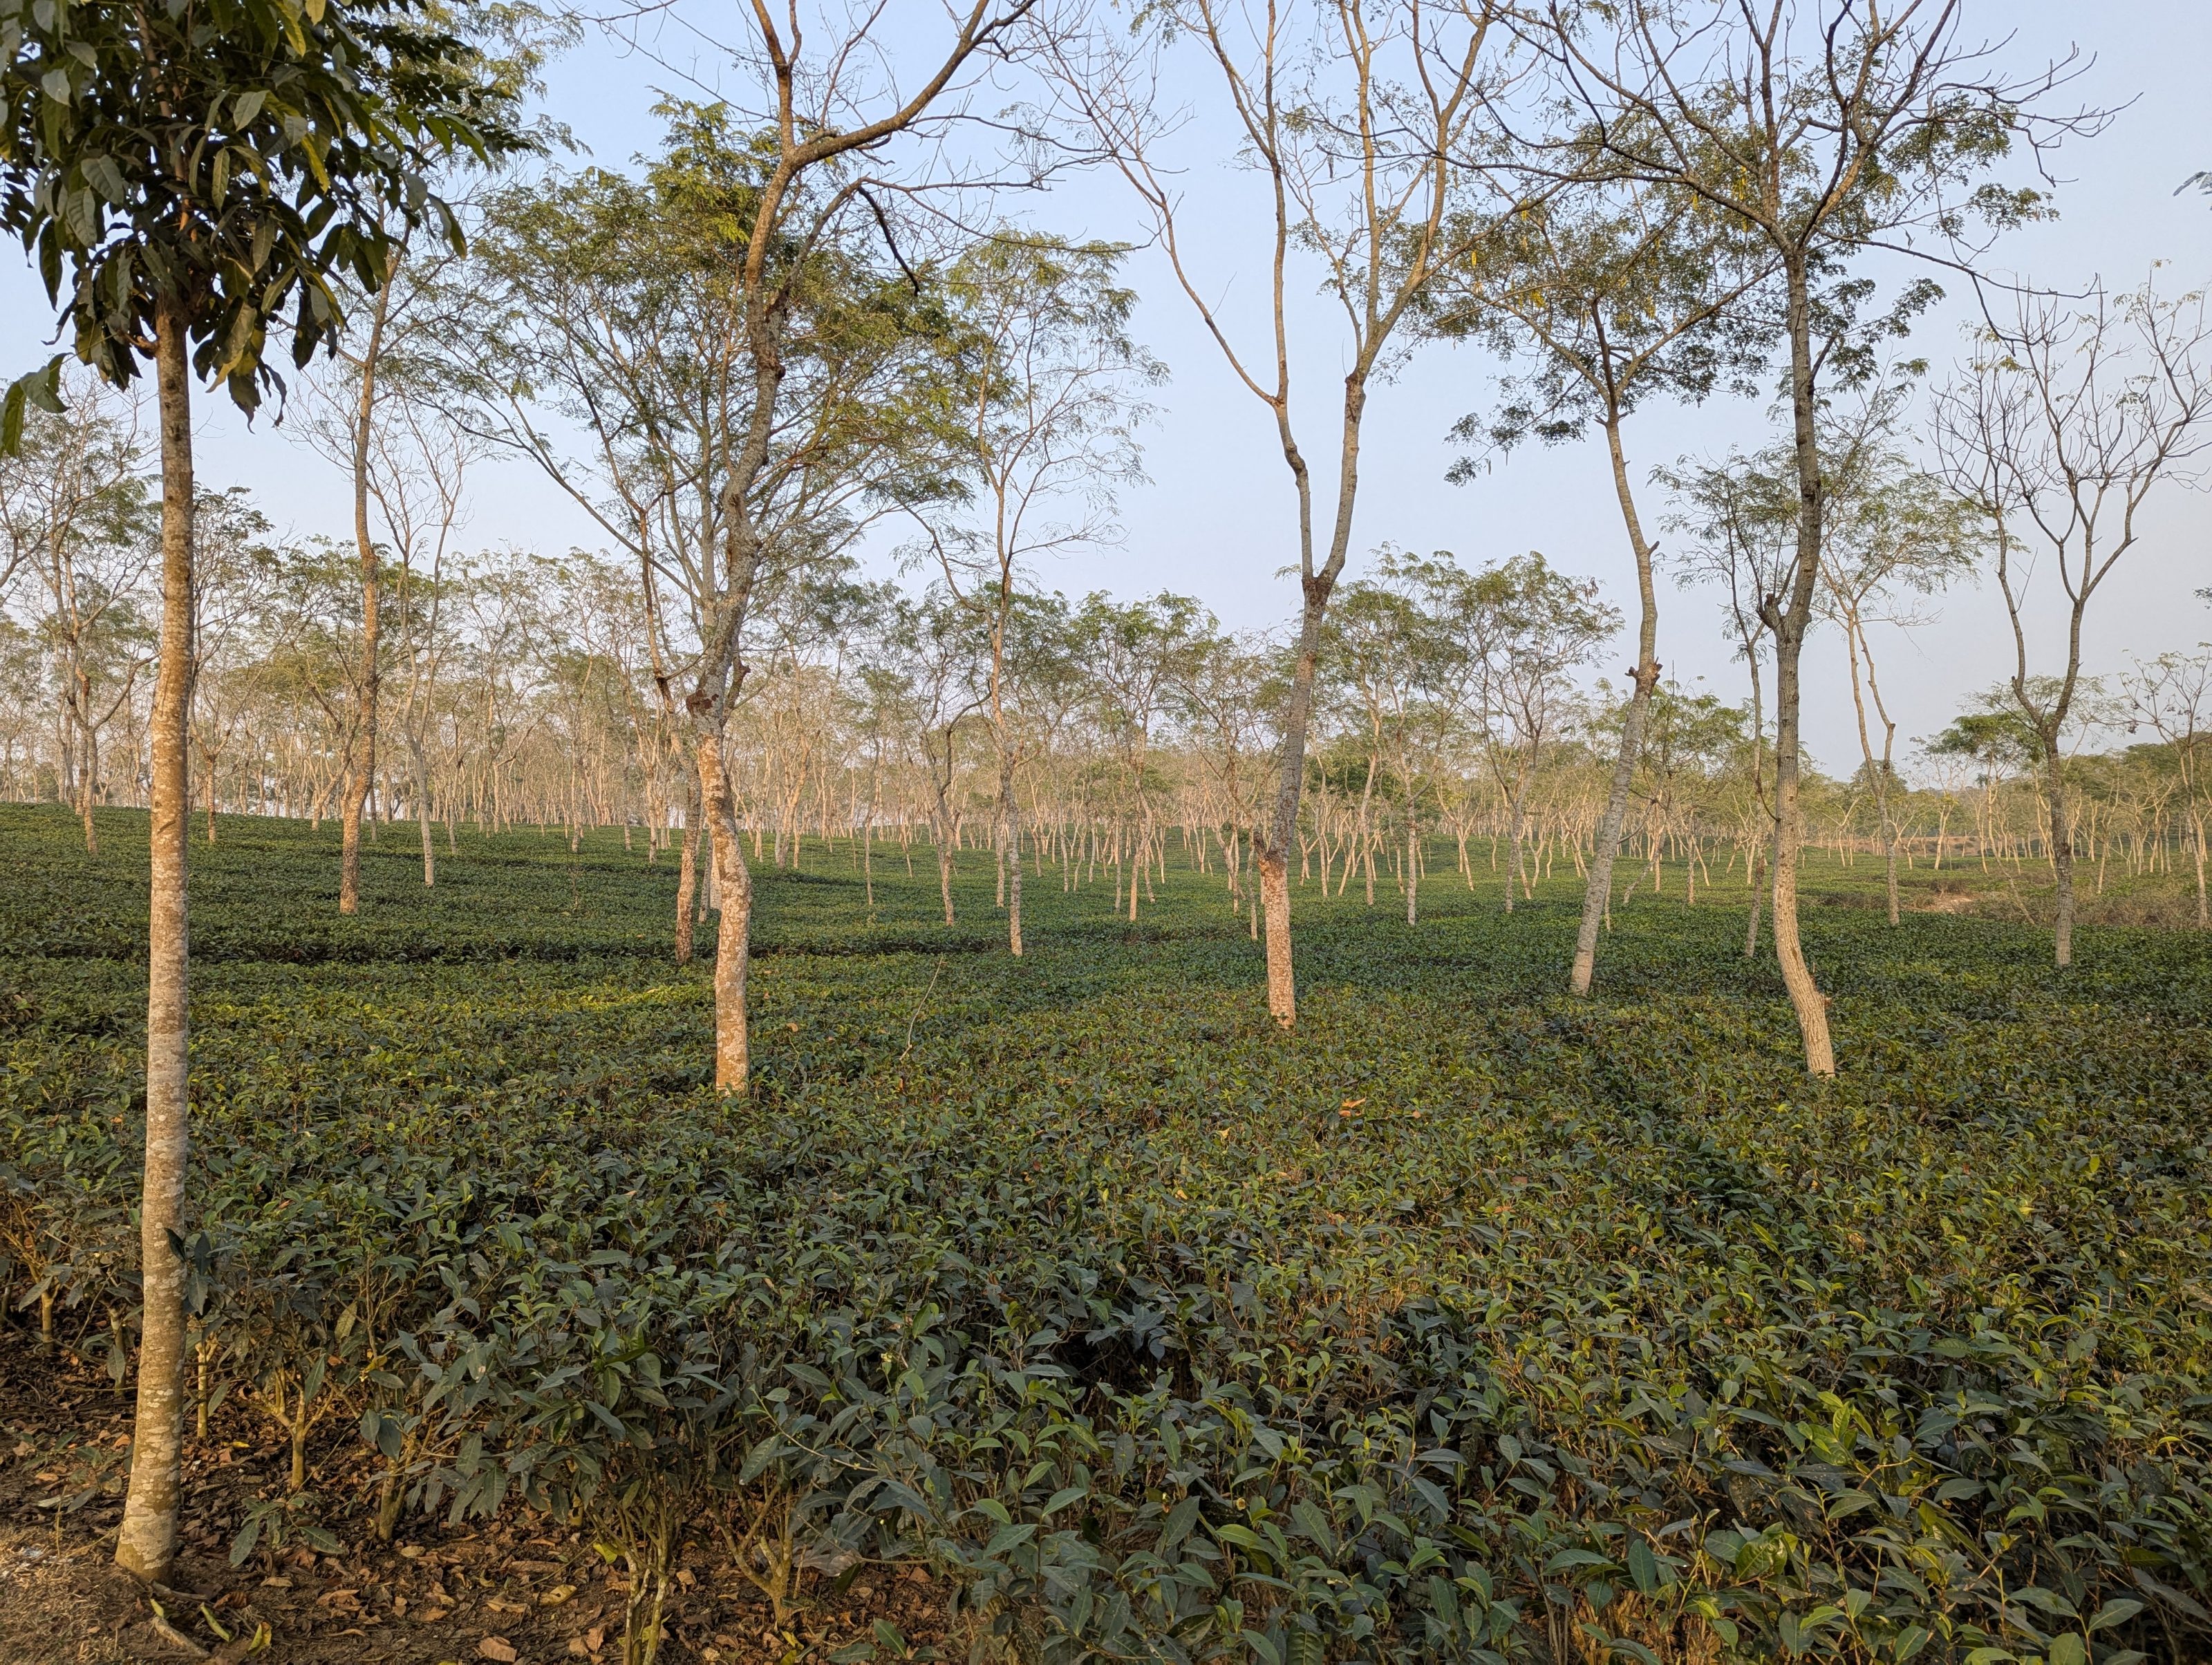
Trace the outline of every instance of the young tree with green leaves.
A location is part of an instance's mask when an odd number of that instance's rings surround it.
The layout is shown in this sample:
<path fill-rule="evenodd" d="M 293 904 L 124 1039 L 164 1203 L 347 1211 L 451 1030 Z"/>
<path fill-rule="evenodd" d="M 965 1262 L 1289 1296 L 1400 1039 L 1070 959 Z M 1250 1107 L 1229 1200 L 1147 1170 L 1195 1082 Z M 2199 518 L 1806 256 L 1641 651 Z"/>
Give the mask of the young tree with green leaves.
<path fill-rule="evenodd" d="M 155 635 L 144 607 L 143 580 L 159 550 L 144 473 L 144 446 L 137 404 L 106 396 L 96 377 L 84 371 L 66 378 L 63 410 L 28 412 L 16 449 L 0 458 L 0 529 L 11 572 L 27 568 L 45 593 L 36 624 L 50 655 L 69 750 L 58 761 L 57 788 L 74 799 L 88 856 L 99 849 L 93 809 L 99 798 L 100 735 L 131 700 L 154 653 Z"/>
<path fill-rule="evenodd" d="M 1639 605 L 1637 660 L 1628 671 L 1632 690 L 1590 862 L 1569 983 L 1574 994 L 1589 994 L 1648 708 L 1660 675 L 1655 553 L 1638 507 L 1623 434 L 1627 416 L 1655 397 L 1696 404 L 1725 384 L 1744 385 L 1769 352 L 1758 302 L 1776 264 L 1771 251 L 1745 235 L 1740 222 L 1680 187 L 1605 178 L 1601 150 L 1587 139 L 1583 178 L 1502 219 L 1450 286 L 1438 325 L 1448 333 L 1474 335 L 1521 369 L 1496 414 L 1464 417 L 1454 434 L 1505 451 L 1530 436 L 1554 445 L 1582 438 L 1594 423 L 1604 434 L 1611 476 L 1636 573 Z M 1472 478 L 1479 459 L 1470 456 L 1451 471 L 1455 480 Z"/>
<path fill-rule="evenodd" d="M 294 362 L 303 365 L 343 327 L 339 273 L 373 289 L 385 270 L 395 227 L 419 224 L 459 237 L 428 179 L 435 161 L 461 151 L 486 158 L 519 142 L 472 50 L 410 0 L 328 0 L 311 11 L 274 0 L 195 0 L 172 8 L 87 7 L 0 0 L 13 49 L 0 81 L 0 222 L 21 238 L 66 317 L 76 355 L 121 386 L 152 361 L 158 410 L 162 615 L 152 721 L 151 865 L 145 1184 L 141 1214 L 143 1298 L 131 1478 L 117 1548 L 118 1563 L 145 1580 L 166 1579 L 177 1548 L 185 1348 L 183 1194 L 188 1141 L 186 981 L 187 720 L 193 652 L 192 379 L 220 383 L 250 412 L 277 376 L 265 358 L 269 328 L 288 312 Z M 9 389 L 0 440 L 15 445 L 27 401 L 54 405 L 59 360 Z"/>
<path fill-rule="evenodd" d="M 1662 526 L 1681 540 L 1674 565 L 1678 583 L 1686 586 L 1711 580 L 1725 586 L 1729 635 L 1746 666 L 1749 682 L 1750 776 L 1756 811 L 1765 823 L 1765 836 L 1753 840 L 1747 855 L 1747 912 L 1744 958 L 1756 958 L 1766 872 L 1779 835 L 1766 777 L 1764 656 L 1771 635 L 1763 599 L 1782 592 L 1783 577 L 1794 556 L 1796 507 L 1793 467 L 1787 450 L 1778 447 L 1760 453 L 1731 453 L 1720 461 L 1692 464 L 1687 459 L 1654 471 L 1654 479 L 1668 489 L 1673 500 Z"/>
<path fill-rule="evenodd" d="M 1008 694 L 1030 668 L 1009 647 L 1042 655 L 1036 669 L 1049 670 L 1048 642 L 1015 629 L 1021 582 L 1037 561 L 1111 542 L 1115 487 L 1141 478 L 1135 429 L 1147 414 L 1136 389 L 1159 380 L 1163 371 L 1127 334 L 1136 295 L 1116 282 L 1122 249 L 1104 244 L 1069 245 L 1010 229 L 981 240 L 955 260 L 940 282 L 952 345 L 969 367 L 960 395 L 965 415 L 946 463 L 963 503 L 916 511 L 950 594 L 979 617 L 988 636 L 987 709 L 998 761 L 999 848 L 1011 954 L 1023 955 L 1021 840 L 1014 786 L 1022 746 Z"/>
<path fill-rule="evenodd" d="M 1870 629 L 1878 623 L 1907 629 L 1928 622 L 1918 604 L 1972 571 L 1981 552 L 1982 531 L 1971 505 L 1908 458 L 1896 442 L 1895 430 L 1906 389 L 1895 385 L 1878 390 L 1849 420 L 1831 422 L 1821 560 L 1822 587 L 1815 605 L 1843 630 L 1864 777 L 1872 793 L 1882 835 L 1887 920 L 1893 927 L 1901 921 L 1899 867 L 1903 787 L 1893 758 L 1897 725 L 1880 690 Z M 1869 720 L 1869 702 L 1881 736 L 1878 756 Z"/>
<path fill-rule="evenodd" d="M 1485 743 L 1494 775 L 1508 804 L 1510 854 L 1504 909 L 1512 911 L 1514 884 L 1526 884 L 1522 859 L 1528 793 L 1546 745 L 1561 736 L 1574 705 L 1573 676 L 1591 661 L 1599 647 L 1621 627 L 1621 615 L 1601 599 L 1596 580 L 1572 579 L 1553 568 L 1540 553 L 1534 551 L 1486 568 L 1475 578 L 1474 602 L 1489 622 L 1481 676 Z"/>
<path fill-rule="evenodd" d="M 1481 581 L 1445 555 L 1423 558 L 1391 548 L 1382 552 L 1375 575 L 1346 584 L 1337 596 L 1328 629 L 1325 673 L 1331 692 L 1355 705 L 1364 732 L 1365 763 L 1353 846 L 1363 854 L 1367 903 L 1372 906 L 1374 869 L 1370 823 L 1375 787 L 1386 769 L 1395 781 L 1403 823 L 1406 920 L 1417 924 L 1423 799 L 1435 793 L 1440 765 L 1457 732 L 1470 716 L 1478 716 L 1494 617 L 1481 592 Z"/>

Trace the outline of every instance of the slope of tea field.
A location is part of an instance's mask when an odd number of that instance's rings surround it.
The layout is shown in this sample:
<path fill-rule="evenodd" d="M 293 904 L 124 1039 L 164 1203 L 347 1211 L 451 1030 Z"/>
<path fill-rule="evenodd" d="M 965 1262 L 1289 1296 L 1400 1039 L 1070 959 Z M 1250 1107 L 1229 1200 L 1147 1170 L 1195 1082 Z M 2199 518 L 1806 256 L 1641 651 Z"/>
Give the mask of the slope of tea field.
<path fill-rule="evenodd" d="M 2024 924 L 1817 903 L 1806 934 L 1835 1012 L 1842 1079 L 1809 1085 L 1771 964 L 1743 961 L 1741 890 L 1638 896 L 1617 915 L 1592 1001 L 1558 994 L 1576 905 L 1565 872 L 1509 917 L 1487 872 L 1470 895 L 1442 852 L 1415 927 L 1386 882 L 1376 906 L 1297 893 L 1302 1025 L 1285 1038 L 1264 1019 L 1258 951 L 1214 876 L 1171 868 L 1134 925 L 1114 916 L 1110 884 L 1031 876 L 1026 959 L 1003 955 L 987 858 L 963 859 L 957 927 L 938 921 L 933 860 L 878 846 L 872 911 L 845 846 L 760 877 L 752 1100 L 710 1094 L 708 970 L 668 963 L 673 875 L 611 836 L 467 837 L 426 894 L 399 829 L 368 854 L 363 914 L 336 915 L 336 830 L 232 819 L 193 851 L 195 1302 L 212 1425 L 260 1478 L 193 1498 L 194 1544 L 252 1594 L 283 1555 L 532 1532 L 600 1547 L 620 1600 L 571 1650 L 611 1657 L 662 1607 L 672 1657 L 797 1656 L 806 1618 L 908 1565 L 931 1576 L 947 1650 L 1032 1659 L 1841 1659 L 2083 1662 L 2204 1657 L 2211 1644 L 2212 965 L 2192 933 L 2091 928 L 2064 976 Z M 130 1334 L 143 1002 L 143 818 L 114 812 L 89 860 L 59 811 L 0 807 L 0 1267 L 14 1337 L 98 1369 Z M 472 1656 L 477 1636 L 411 1631 L 419 1612 L 371 1615 L 401 1658 Z M 86 1539 L 114 1518 L 112 1461 L 46 1515 Z M 848 1660 L 921 1651 L 890 1619 L 842 1648 Z M 350 1626 L 285 1608 L 287 1658 Z M 557 1605 L 528 1618 L 548 1656 L 568 1644 Z"/>

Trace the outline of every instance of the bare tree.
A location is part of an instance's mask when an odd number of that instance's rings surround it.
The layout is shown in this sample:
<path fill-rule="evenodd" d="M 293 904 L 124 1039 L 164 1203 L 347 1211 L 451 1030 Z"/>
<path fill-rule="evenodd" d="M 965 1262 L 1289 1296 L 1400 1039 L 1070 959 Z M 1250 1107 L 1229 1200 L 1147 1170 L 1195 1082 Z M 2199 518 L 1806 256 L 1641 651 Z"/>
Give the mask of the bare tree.
<path fill-rule="evenodd" d="M 1458 163 L 1483 148 L 1480 124 L 1492 94 L 1502 6 L 1489 0 L 1324 0 L 1310 9 L 1280 0 L 1249 7 L 1232 0 L 1171 0 L 1151 9 L 1166 35 L 1192 40 L 1207 60 L 1248 167 L 1268 207 L 1267 333 L 1261 343 L 1238 341 L 1191 244 L 1195 226 L 1162 152 L 1172 112 L 1160 109 L 1150 58 L 1060 54 L 1061 78 L 1075 112 L 1134 191 L 1178 283 L 1241 384 L 1267 413 L 1282 452 L 1296 505 L 1301 614 L 1281 720 L 1278 793 L 1257 855 L 1265 915 L 1269 1012 L 1286 1029 L 1296 1020 L 1287 860 L 1295 844 L 1325 615 L 1352 546 L 1364 423 L 1373 385 L 1388 373 L 1430 289 L 1480 237 L 1480 218 L 1454 213 Z M 1304 334 L 1293 295 L 1300 255 L 1310 255 L 1342 314 L 1344 374 L 1337 413 L 1335 501 L 1325 528 L 1316 529 L 1315 483 L 1297 434 L 1291 366 L 1294 335 Z"/>
<path fill-rule="evenodd" d="M 2192 477 L 2212 435 L 2212 321 L 2203 290 L 2166 298 L 2151 283 L 2117 297 L 2098 284 L 2086 302 L 2018 292 L 2006 312 L 1988 308 L 1972 356 L 1936 404 L 1935 437 L 1950 483 L 1989 519 L 1996 571 L 2014 642 L 2010 697 L 2040 742 L 2056 889 L 2055 963 L 2072 963 L 2075 831 L 2062 763 L 2062 744 L 2083 692 L 2083 625 L 2093 597 L 2142 537 L 2141 508 L 2160 484 Z M 2032 650 L 2031 582 L 2041 572 L 2057 582 L 2064 636 L 2057 671 Z"/>
<path fill-rule="evenodd" d="M 2212 742 L 2212 645 L 2200 643 L 2193 653 L 2167 653 L 2148 661 L 2138 660 L 2126 679 L 2125 696 L 2133 729 L 2138 723 L 2147 725 L 2171 752 L 2191 837 L 2197 929 L 2212 929 L 2212 902 L 2207 893 L 2207 820 L 2205 794 L 2208 781 L 2207 742 Z"/>

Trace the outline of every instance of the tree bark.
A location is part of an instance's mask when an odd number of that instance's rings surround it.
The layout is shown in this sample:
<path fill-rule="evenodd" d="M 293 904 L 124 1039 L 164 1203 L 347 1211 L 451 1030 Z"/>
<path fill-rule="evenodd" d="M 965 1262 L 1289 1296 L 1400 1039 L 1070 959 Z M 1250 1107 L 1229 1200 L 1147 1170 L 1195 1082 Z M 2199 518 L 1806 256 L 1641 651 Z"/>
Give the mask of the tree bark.
<path fill-rule="evenodd" d="M 1586 997 L 1591 990 L 1599 934 L 1609 908 L 1611 875 L 1618 854 L 1636 761 L 1641 749 L 1652 693 L 1661 670 L 1655 653 L 1658 618 L 1651 550 L 1642 531 L 1620 438 L 1619 417 L 1614 416 L 1605 426 L 1617 496 L 1637 567 L 1640 607 L 1638 660 L 1631 673 L 1633 687 L 1603 813 L 1595 839 L 1570 981 L 1572 994 Z"/>
<path fill-rule="evenodd" d="M 184 1191 L 189 1148 L 187 907 L 188 799 L 186 731 L 190 706 L 193 622 L 193 470 L 185 320 L 179 305 L 168 301 L 157 312 L 155 353 L 162 485 L 161 529 L 163 601 L 158 673 L 151 714 L 150 877 L 145 1157 L 141 1213 L 142 1312 L 130 1481 L 116 1551 L 117 1564 L 143 1581 L 167 1583 L 178 1547 L 186 1355 L 184 1262 L 175 1249 L 185 1226 Z"/>
<path fill-rule="evenodd" d="M 1417 903 L 1419 877 L 1419 847 L 1417 825 L 1409 806 L 1405 854 L 1406 870 L 1404 885 L 1407 910 L 1407 921 L 1409 926 L 1416 925 L 1418 919 Z"/>
<path fill-rule="evenodd" d="M 362 665 L 357 714 L 357 744 L 352 750 L 353 770 L 343 806 L 339 910 L 343 915 L 356 914 L 359 902 L 360 841 L 363 810 L 375 773 L 380 677 L 379 655 L 380 580 L 379 557 L 370 533 L 368 463 L 379 349 L 388 308 L 391 286 L 387 282 L 378 289 L 362 368 L 362 382 L 353 433 L 354 524 L 362 599 Z"/>
<path fill-rule="evenodd" d="M 1023 881 L 1018 812 L 1013 789 L 1013 758 L 1001 738 L 1000 809 L 1002 820 L 1001 867 L 1008 915 L 1009 950 L 1017 958 L 1023 956 L 1022 915 Z"/>
<path fill-rule="evenodd" d="M 424 884 L 426 888 L 435 887 L 435 860 L 428 764 L 419 736 L 410 726 L 404 731 L 409 749 L 413 787 L 416 798 L 416 807 L 421 838 Z"/>
<path fill-rule="evenodd" d="M 2046 766 L 2049 776 L 2048 819 L 2056 890 L 2056 913 L 2054 925 L 2054 952 L 2056 967 L 2069 968 L 2075 907 L 2073 842 L 2056 733 L 2044 736 Z"/>
<path fill-rule="evenodd" d="M 677 965 L 687 965 L 693 957 L 695 924 L 697 909 L 697 886 L 700 813 L 699 775 L 692 771 L 679 860 L 674 954 Z"/>
<path fill-rule="evenodd" d="M 1773 860 L 1772 928 L 1776 955 L 1798 1020 L 1808 1073 L 1832 1078 L 1836 1071 L 1826 1000 L 1804 957 L 1799 934 L 1797 877 L 1802 851 L 1801 769 L 1801 653 L 1809 623 L 1823 534 L 1823 487 L 1815 421 L 1810 339 L 1811 322 L 1808 273 L 1802 256 L 1786 263 L 1794 439 L 1799 489 L 1797 544 L 1789 602 L 1769 621 L 1777 640 L 1776 808 L 1778 835 Z"/>
<path fill-rule="evenodd" d="M 1295 1024 L 1295 983 L 1287 872 L 1287 858 L 1295 843 L 1310 722 L 1325 608 L 1342 559 L 1334 550 L 1331 568 L 1304 580 L 1300 631 L 1289 696 L 1285 704 L 1277 797 L 1267 839 L 1255 853 L 1261 872 L 1269 1013 L 1279 1025 L 1288 1030 Z M 1356 409 L 1348 409 L 1347 425 L 1356 434 Z"/>
<path fill-rule="evenodd" d="M 698 740 L 700 787 L 720 902 L 714 983 L 715 997 L 715 1087 L 721 1093 L 740 1095 L 749 1091 L 749 1044 L 746 994 L 752 886 L 722 750 L 723 734 L 702 724 Z"/>

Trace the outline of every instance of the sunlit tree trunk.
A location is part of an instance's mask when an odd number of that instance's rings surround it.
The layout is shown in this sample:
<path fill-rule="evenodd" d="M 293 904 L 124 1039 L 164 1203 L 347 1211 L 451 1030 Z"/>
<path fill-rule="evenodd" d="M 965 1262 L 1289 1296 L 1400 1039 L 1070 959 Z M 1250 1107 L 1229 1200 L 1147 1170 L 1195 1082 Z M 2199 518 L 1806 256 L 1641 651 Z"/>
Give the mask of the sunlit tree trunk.
<path fill-rule="evenodd" d="M 140 1218 L 142 1308 L 130 1480 L 116 1551 L 118 1564 L 143 1581 L 167 1583 L 178 1547 L 186 1355 L 184 1263 L 172 1244 L 185 1231 L 184 1192 L 189 1149 L 187 948 L 188 789 L 186 750 L 192 653 L 193 483 L 188 351 L 182 308 L 168 301 L 156 313 L 155 353 L 162 489 L 161 534 L 163 603 L 157 676 L 151 716 L 150 884 L 144 1173 Z"/>
<path fill-rule="evenodd" d="M 359 903 L 360 840 L 363 810 L 375 775 L 380 676 L 380 571 L 369 521 L 369 459 L 379 352 L 390 302 L 391 284 L 379 286 L 362 362 L 362 379 L 353 432 L 354 532 L 361 576 L 362 633 L 356 740 L 351 758 L 353 768 L 342 807 L 342 839 L 339 911 L 346 915 L 356 913 Z"/>
<path fill-rule="evenodd" d="M 752 885 L 723 754 L 724 734 L 702 724 L 698 740 L 700 792 L 720 902 L 714 984 L 715 997 L 715 1087 L 724 1093 L 744 1093 L 749 1090 L 749 1053 L 746 989 Z"/>
<path fill-rule="evenodd" d="M 1792 413 L 1799 495 L 1797 546 L 1789 600 L 1769 622 L 1776 639 L 1777 699 L 1776 810 L 1778 826 L 1772 880 L 1773 934 L 1776 955 L 1799 1023 L 1807 1071 L 1814 1076 L 1832 1076 L 1836 1070 L 1826 1000 L 1804 957 L 1799 934 L 1797 876 L 1802 850 L 1801 659 L 1819 566 L 1822 531 L 1822 478 L 1816 428 L 1808 271 L 1802 255 L 1786 262 Z"/>
<path fill-rule="evenodd" d="M 1661 670 L 1655 653 L 1658 618 L 1651 556 L 1636 508 L 1617 415 L 1605 424 L 1615 489 L 1636 564 L 1640 605 L 1638 659 L 1632 671 L 1632 691 L 1609 782 L 1606 806 L 1598 824 L 1585 880 L 1585 893 L 1571 975 L 1571 991 L 1577 995 L 1588 995 L 1592 985 L 1598 937 L 1609 908 L 1611 874 L 1619 850 L 1636 763 L 1641 750 L 1652 693 Z"/>
<path fill-rule="evenodd" d="M 2069 968 L 2075 905 L 2074 842 L 2055 724 L 2042 735 L 2049 786 L 2046 807 L 2051 853 L 2055 884 L 2054 956 L 2057 967 Z"/>

